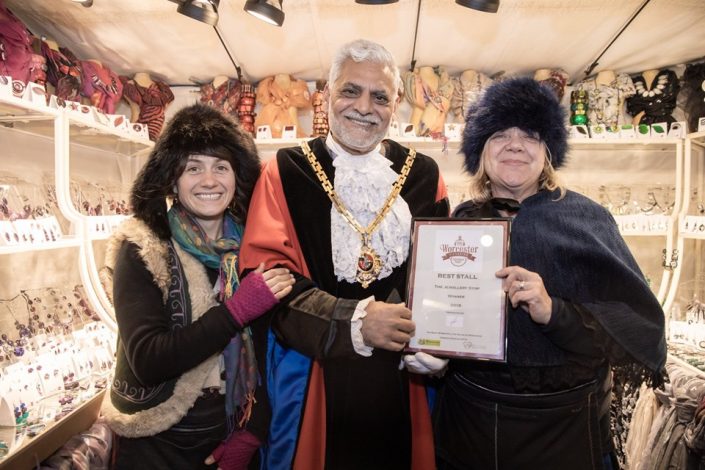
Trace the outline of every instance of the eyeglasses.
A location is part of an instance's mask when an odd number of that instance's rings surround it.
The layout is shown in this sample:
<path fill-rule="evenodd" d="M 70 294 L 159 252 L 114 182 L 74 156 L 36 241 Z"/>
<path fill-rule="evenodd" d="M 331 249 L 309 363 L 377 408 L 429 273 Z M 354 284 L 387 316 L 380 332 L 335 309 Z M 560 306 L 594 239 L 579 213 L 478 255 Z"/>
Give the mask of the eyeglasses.
<path fill-rule="evenodd" d="M 514 139 L 515 135 L 523 145 L 532 146 L 540 145 L 542 141 L 537 134 L 530 134 L 520 130 L 512 132 L 511 130 L 505 130 L 494 133 L 487 141 L 492 144 L 501 145 L 507 145 Z"/>

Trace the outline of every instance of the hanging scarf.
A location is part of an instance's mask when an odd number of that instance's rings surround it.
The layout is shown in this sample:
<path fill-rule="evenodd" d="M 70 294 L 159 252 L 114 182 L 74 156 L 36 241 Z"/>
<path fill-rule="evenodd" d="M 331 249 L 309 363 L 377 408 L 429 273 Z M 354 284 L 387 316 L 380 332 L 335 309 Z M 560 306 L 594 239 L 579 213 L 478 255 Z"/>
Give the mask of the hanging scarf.
<path fill-rule="evenodd" d="M 238 258 L 243 229 L 227 211 L 224 217 L 222 238 L 214 241 L 210 240 L 198 223 L 180 204 L 176 203 L 169 209 L 168 218 L 173 238 L 182 248 L 197 259 L 208 268 L 219 269 L 220 302 L 225 301 L 233 295 L 239 286 L 239 278 L 237 274 Z M 248 421 L 254 401 L 254 391 L 257 384 L 257 369 L 251 332 L 249 328 L 244 328 L 240 334 L 233 337 L 223 352 L 226 374 L 226 410 L 230 431 L 235 420 L 240 428 Z"/>

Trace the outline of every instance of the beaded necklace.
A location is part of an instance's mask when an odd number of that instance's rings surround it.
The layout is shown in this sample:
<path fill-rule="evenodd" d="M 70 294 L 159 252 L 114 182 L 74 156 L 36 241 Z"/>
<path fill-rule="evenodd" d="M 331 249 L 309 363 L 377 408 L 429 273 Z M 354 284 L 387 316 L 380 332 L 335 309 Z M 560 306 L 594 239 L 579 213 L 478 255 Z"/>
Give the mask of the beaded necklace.
<path fill-rule="evenodd" d="M 634 84 L 637 93 L 644 97 L 653 97 L 657 95 L 661 95 L 666 86 L 668 79 L 668 75 L 659 75 L 657 78 L 657 82 L 655 87 L 649 90 L 645 89 L 645 79 L 642 77 L 641 79 L 637 79 Z"/>

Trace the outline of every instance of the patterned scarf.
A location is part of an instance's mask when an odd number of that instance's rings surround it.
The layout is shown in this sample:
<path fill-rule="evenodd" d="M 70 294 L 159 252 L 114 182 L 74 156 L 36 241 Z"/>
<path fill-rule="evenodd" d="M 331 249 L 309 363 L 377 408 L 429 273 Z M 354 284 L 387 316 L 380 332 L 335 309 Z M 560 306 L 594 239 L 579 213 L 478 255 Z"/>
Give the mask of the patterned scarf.
<path fill-rule="evenodd" d="M 168 217 L 173 239 L 183 248 L 207 267 L 219 270 L 220 300 L 222 302 L 231 297 L 240 285 L 237 271 L 239 250 L 244 226 L 237 223 L 227 211 L 224 217 L 223 237 L 215 241 L 210 240 L 198 223 L 180 204 L 176 203 L 169 210 Z M 246 328 L 231 340 L 223 352 L 226 374 L 226 411 L 228 418 L 228 423 L 232 431 L 232 424 L 236 421 L 240 428 L 249 420 L 254 399 L 254 392 L 258 381 L 253 342 L 250 329 Z"/>

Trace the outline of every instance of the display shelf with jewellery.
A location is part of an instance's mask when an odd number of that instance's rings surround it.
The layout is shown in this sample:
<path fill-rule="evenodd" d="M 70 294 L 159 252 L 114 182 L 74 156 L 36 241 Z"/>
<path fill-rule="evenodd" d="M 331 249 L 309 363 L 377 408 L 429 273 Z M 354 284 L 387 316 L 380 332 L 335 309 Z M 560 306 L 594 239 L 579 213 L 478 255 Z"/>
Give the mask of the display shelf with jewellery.
<path fill-rule="evenodd" d="M 123 132 L 104 125 L 93 125 L 68 112 L 59 115 L 56 120 L 55 152 L 62 157 L 55 159 L 56 197 L 58 206 L 82 242 L 79 249 L 79 273 L 88 297 L 100 317 L 114 332 L 117 328 L 111 303 L 101 284 L 98 272 L 104 256 L 93 241 L 106 239 L 123 218 L 129 214 L 127 203 L 131 183 L 146 160 L 153 144 L 140 136 L 134 141 L 125 143 Z M 95 136 L 103 136 L 113 146 L 108 150 L 106 146 L 94 147 L 88 145 Z M 72 138 L 76 135 L 90 136 L 79 145 L 73 145 Z M 110 183 L 117 183 L 117 189 L 111 192 L 106 186 Z M 112 176 L 112 181 L 108 178 L 95 179 L 106 173 Z M 98 152 L 104 155 L 104 159 L 96 158 Z M 86 127 L 92 132 L 86 133 Z"/>
<path fill-rule="evenodd" d="M 586 195 L 610 211 L 650 284 L 659 301 L 664 302 L 673 282 L 673 272 L 675 268 L 676 236 L 678 229 L 678 216 L 683 204 L 683 171 L 684 139 L 672 137 L 649 137 L 651 138 L 570 139 L 567 163 L 559 171 L 568 188 Z"/>
<path fill-rule="evenodd" d="M 40 433 L 36 433 L 31 429 L 22 431 L 19 436 L 12 427 L 0 426 L 0 436 L 8 436 L 15 434 L 14 441 L 8 448 L 4 456 L 0 456 L 0 470 L 30 470 L 37 467 L 43 461 L 63 445 L 68 437 L 79 433 L 89 428 L 95 421 L 99 415 L 100 407 L 106 391 L 102 390 L 75 407 L 71 414 L 45 424 Z"/>
<path fill-rule="evenodd" d="M 673 282 L 664 303 L 664 309 L 673 328 L 685 330 L 676 334 L 688 337 L 698 337 L 705 341 L 705 293 L 705 244 L 705 132 L 690 133 L 685 140 L 682 193 L 683 202 L 678 215 L 678 229 L 675 248 L 677 265 L 673 271 Z M 674 339 L 672 330 L 670 340 Z"/>
<path fill-rule="evenodd" d="M 89 106 L 76 104 L 76 110 L 54 100 L 48 105 L 45 96 L 7 96 L 0 87 L 0 144 L 2 148 L 0 176 L 0 288 L 0 394 L 14 414 L 0 434 L 0 468 L 33 468 L 75 433 L 88 427 L 95 420 L 113 359 L 116 328 L 110 306 L 98 278 L 98 269 L 102 264 L 106 239 L 117 225 L 129 215 L 129 188 L 153 146 L 142 126 L 132 129 L 118 116 L 108 116 Z"/>

